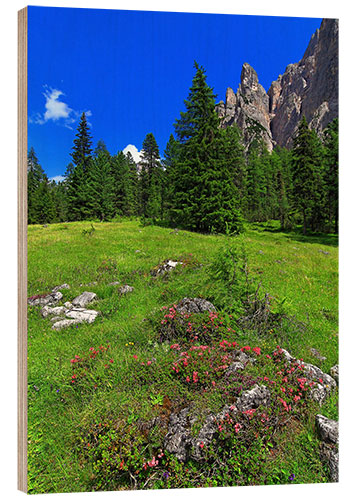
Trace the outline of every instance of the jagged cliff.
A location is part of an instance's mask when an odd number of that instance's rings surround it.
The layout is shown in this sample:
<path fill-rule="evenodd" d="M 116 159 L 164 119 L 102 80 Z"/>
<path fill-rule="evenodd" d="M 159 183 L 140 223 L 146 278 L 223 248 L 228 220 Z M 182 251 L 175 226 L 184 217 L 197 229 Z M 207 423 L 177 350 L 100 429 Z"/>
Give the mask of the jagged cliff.
<path fill-rule="evenodd" d="M 242 68 L 240 84 L 236 94 L 230 87 L 226 92 L 226 102 L 220 101 L 216 107 L 217 112 L 221 119 L 222 127 L 227 127 L 235 123 L 242 129 L 245 142 L 247 146 L 256 133 L 260 134 L 270 152 L 276 144 L 282 146 L 291 147 L 294 134 L 300 120 L 304 114 L 310 126 L 321 133 L 328 123 L 338 116 L 338 20 L 332 19 L 324 19 L 320 27 L 313 35 L 303 57 L 300 62 L 288 65 L 283 75 L 279 75 L 278 79 L 271 84 L 268 92 L 259 84 L 257 73 L 249 64 L 245 63 Z"/>

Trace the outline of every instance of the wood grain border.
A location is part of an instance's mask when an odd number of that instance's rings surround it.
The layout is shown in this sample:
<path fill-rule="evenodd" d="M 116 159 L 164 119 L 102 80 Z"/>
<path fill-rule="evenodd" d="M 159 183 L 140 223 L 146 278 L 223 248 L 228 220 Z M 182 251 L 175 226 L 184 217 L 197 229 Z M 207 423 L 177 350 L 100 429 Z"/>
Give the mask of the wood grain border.
<path fill-rule="evenodd" d="M 28 14 L 27 7 L 18 12 L 18 201 L 18 328 L 18 489 L 27 493 L 27 68 L 28 32 L 27 28 Z"/>

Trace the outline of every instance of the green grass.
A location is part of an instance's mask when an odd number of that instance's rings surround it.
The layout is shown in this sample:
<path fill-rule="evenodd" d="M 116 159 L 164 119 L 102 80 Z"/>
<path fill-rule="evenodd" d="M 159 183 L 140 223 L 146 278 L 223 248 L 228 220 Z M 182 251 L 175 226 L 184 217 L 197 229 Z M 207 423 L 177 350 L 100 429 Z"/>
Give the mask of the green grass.
<path fill-rule="evenodd" d="M 125 220 L 113 223 L 95 223 L 93 235 L 85 235 L 82 231 L 90 228 L 90 223 L 63 223 L 28 227 L 28 296 L 49 292 L 54 286 L 67 282 L 71 288 L 63 291 L 63 301 L 72 299 L 85 290 L 94 291 L 99 298 L 93 307 L 102 313 L 92 325 L 84 324 L 60 331 L 52 331 L 50 320 L 41 318 L 38 308 L 29 308 L 28 319 L 29 493 L 84 491 L 103 489 L 126 489 L 136 486 L 128 475 L 109 481 L 114 466 L 112 448 L 128 446 L 119 441 L 119 435 L 129 435 L 133 426 L 193 403 L 204 413 L 209 410 L 216 411 L 225 403 L 218 391 L 206 394 L 192 391 L 172 377 L 167 368 L 171 362 L 168 345 L 157 342 L 156 326 L 159 322 L 161 307 L 177 302 L 185 296 L 207 298 L 214 303 L 222 289 L 210 279 L 209 268 L 227 241 L 227 237 L 216 235 L 204 235 L 181 231 L 176 234 L 169 229 L 155 226 L 142 227 L 138 221 Z M 338 251 L 336 238 L 332 235 L 312 236 L 279 232 L 277 223 L 248 226 L 246 233 L 228 241 L 240 248 L 243 244 L 247 254 L 249 274 L 273 298 L 272 309 L 277 311 L 282 307 L 286 315 L 304 323 L 305 329 L 288 328 L 260 335 L 236 329 L 236 339 L 242 344 L 255 343 L 267 352 L 279 344 L 297 357 L 321 367 L 326 373 L 338 360 Z M 314 410 L 337 419 L 337 398 L 335 394 L 318 410 L 311 404 L 292 434 L 286 426 L 274 444 L 273 452 L 265 456 L 264 465 L 251 479 L 245 478 L 235 484 L 277 484 L 289 482 L 286 476 L 295 473 L 295 482 L 327 482 L 326 471 L 318 459 L 318 447 L 312 417 Z M 170 471 L 176 470 L 176 479 L 171 475 L 167 482 L 155 478 L 147 482 L 145 487 L 173 487 L 215 485 L 214 479 L 201 484 L 199 467 L 194 462 L 189 465 L 190 472 L 170 459 Z M 81 384 L 74 386 L 71 382 L 73 367 L 70 361 L 75 356 L 88 357 L 89 349 L 110 344 L 110 348 L 90 363 Z M 174 271 L 166 278 L 153 278 L 149 271 L 166 259 L 183 259 L 187 265 Z M 97 464 L 94 453 L 84 449 L 89 436 L 101 436 L 101 463 Z M 115 287 L 107 287 L 112 280 L 134 286 L 134 293 L 120 297 Z M 163 437 L 151 435 L 137 449 L 151 454 L 152 448 Z M 155 360 L 152 366 L 139 368 L 132 355 L 142 360 Z M 314 347 L 327 359 L 321 363 L 309 350 Z M 99 423 L 108 430 L 108 434 L 98 434 Z M 128 462 L 135 464 L 135 449 L 132 456 Z M 223 473 L 220 485 L 228 484 Z M 117 426 L 126 431 L 118 434 Z M 138 487 L 145 485 L 144 478 Z"/>

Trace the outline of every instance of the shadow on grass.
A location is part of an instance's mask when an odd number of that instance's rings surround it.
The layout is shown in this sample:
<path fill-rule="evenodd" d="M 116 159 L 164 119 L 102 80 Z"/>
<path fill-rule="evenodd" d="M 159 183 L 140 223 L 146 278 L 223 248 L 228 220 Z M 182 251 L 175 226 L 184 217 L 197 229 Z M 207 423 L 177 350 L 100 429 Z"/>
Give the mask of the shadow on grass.
<path fill-rule="evenodd" d="M 293 230 L 281 230 L 279 221 L 268 221 L 270 222 L 258 223 L 251 223 L 250 225 L 251 229 L 261 232 L 278 233 L 284 234 L 286 238 L 292 240 L 304 243 L 314 243 L 329 246 L 338 247 L 338 234 L 328 233 L 314 233 L 309 231 L 304 235 L 301 227 L 298 227 Z"/>

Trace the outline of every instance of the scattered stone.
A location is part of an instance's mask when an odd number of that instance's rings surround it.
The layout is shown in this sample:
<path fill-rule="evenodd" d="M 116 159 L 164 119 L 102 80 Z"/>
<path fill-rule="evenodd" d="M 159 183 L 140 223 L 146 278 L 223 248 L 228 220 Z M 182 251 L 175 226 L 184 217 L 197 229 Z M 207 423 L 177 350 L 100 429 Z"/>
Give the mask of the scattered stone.
<path fill-rule="evenodd" d="M 62 289 L 70 289 L 70 287 L 67 283 L 63 283 L 65 284 L 59 285 L 53 288 L 52 292 L 55 293 Z"/>
<path fill-rule="evenodd" d="M 36 306 L 39 305 L 44 306 L 48 305 L 55 304 L 62 299 L 63 296 L 61 292 L 53 292 L 47 295 L 36 295 L 32 297 L 28 298 L 28 304 L 32 306 Z"/>
<path fill-rule="evenodd" d="M 53 330 L 60 330 L 67 327 L 75 325 L 79 323 L 79 321 L 74 319 L 64 319 L 54 323 L 52 327 Z"/>
<path fill-rule="evenodd" d="M 335 379 L 338 384 L 339 380 L 339 365 L 337 364 L 332 367 L 331 366 L 330 372 L 331 376 Z"/>
<path fill-rule="evenodd" d="M 110 283 L 109 282 L 108 286 L 116 286 L 120 285 L 120 282 L 119 281 L 115 281 Z"/>
<path fill-rule="evenodd" d="M 261 250 L 259 250 L 258 253 L 262 255 L 264 255 L 264 252 Z"/>
<path fill-rule="evenodd" d="M 88 286 L 95 286 L 99 283 L 97 281 L 93 281 L 95 282 L 91 282 L 86 284 L 82 284 L 78 285 L 81 287 L 86 286 L 90 287 Z"/>
<path fill-rule="evenodd" d="M 328 418 L 322 415 L 318 414 L 316 417 L 316 423 L 318 432 L 322 440 L 326 442 L 330 442 L 338 445 L 339 439 L 339 427 L 338 422 Z"/>
<path fill-rule="evenodd" d="M 52 308 L 48 306 L 44 306 L 41 311 L 41 314 L 44 319 L 50 315 L 56 315 L 65 314 L 65 313 L 67 310 L 67 308 L 63 306 L 52 307 Z"/>
<path fill-rule="evenodd" d="M 53 317 L 49 320 L 53 323 L 55 323 L 63 319 L 63 317 L 59 316 L 55 316 Z"/>
<path fill-rule="evenodd" d="M 142 251 L 138 250 L 135 250 L 135 253 L 140 253 Z"/>
<path fill-rule="evenodd" d="M 319 249 L 318 251 L 323 254 L 325 255 L 329 255 L 330 253 L 330 252 Z"/>
<path fill-rule="evenodd" d="M 118 290 L 118 292 L 122 295 L 126 295 L 124 294 L 130 293 L 134 291 L 134 288 L 132 286 L 126 285 L 122 285 Z"/>
<path fill-rule="evenodd" d="M 176 311 L 181 314 L 200 313 L 207 311 L 211 312 L 215 312 L 216 310 L 215 306 L 207 300 L 200 298 L 189 298 L 185 297 L 177 304 Z"/>
<path fill-rule="evenodd" d="M 314 348 L 310 348 L 310 351 L 314 357 L 315 357 L 321 361 L 325 361 L 327 358 L 325 356 L 321 355 L 321 354 L 318 350 Z"/>
<path fill-rule="evenodd" d="M 75 306 L 84 307 L 94 300 L 97 296 L 94 292 L 90 292 L 86 291 L 80 295 L 75 298 L 72 302 L 73 305 Z"/>
<path fill-rule="evenodd" d="M 177 267 L 177 265 L 182 265 L 182 262 L 168 259 L 161 264 L 152 269 L 150 272 L 151 275 L 154 276 L 164 275 L 171 271 Z"/>
<path fill-rule="evenodd" d="M 77 322 L 81 322 L 92 323 L 94 322 L 99 313 L 99 312 L 94 310 L 78 309 L 73 308 L 72 310 L 66 313 L 66 317 L 69 318 L 76 320 Z"/>
<path fill-rule="evenodd" d="M 64 303 L 64 307 L 66 307 L 68 309 L 72 309 L 74 307 L 72 303 L 68 301 Z"/>

